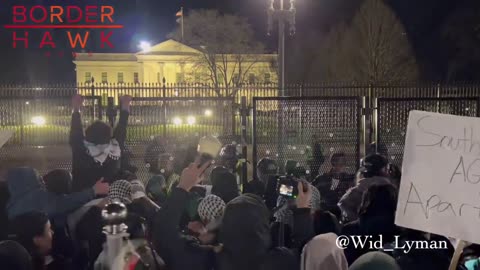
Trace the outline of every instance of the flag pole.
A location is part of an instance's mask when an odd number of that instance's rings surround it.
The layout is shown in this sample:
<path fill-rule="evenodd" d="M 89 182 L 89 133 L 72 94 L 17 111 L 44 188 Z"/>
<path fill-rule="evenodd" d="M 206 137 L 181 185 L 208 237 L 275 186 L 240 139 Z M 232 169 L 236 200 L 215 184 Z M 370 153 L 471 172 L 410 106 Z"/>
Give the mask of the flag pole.
<path fill-rule="evenodd" d="M 181 30 L 182 38 L 182 42 L 184 42 L 184 11 L 182 6 L 181 9 Z"/>

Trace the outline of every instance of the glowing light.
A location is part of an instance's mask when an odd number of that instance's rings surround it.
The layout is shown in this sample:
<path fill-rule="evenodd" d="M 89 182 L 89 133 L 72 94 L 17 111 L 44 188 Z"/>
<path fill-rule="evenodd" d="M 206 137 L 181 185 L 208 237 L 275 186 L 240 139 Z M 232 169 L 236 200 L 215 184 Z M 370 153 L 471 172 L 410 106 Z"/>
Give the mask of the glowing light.
<path fill-rule="evenodd" d="M 195 117 L 191 116 L 190 116 L 188 117 L 187 118 L 187 122 L 189 125 L 193 125 L 197 122 L 196 121 Z"/>
<path fill-rule="evenodd" d="M 205 116 L 209 117 L 212 116 L 213 112 L 209 109 L 205 110 L 205 114 L 204 112 Z"/>
<path fill-rule="evenodd" d="M 34 125 L 41 126 L 42 126 L 46 124 L 46 119 L 42 116 L 35 116 L 33 117 L 32 117 L 31 121 Z"/>
<path fill-rule="evenodd" d="M 25 104 L 28 105 L 30 104 L 29 101 L 26 101 Z"/>
<path fill-rule="evenodd" d="M 38 87 L 34 89 L 37 91 L 39 91 L 44 90 L 42 88 Z"/>
<path fill-rule="evenodd" d="M 173 124 L 176 125 L 182 125 L 183 122 L 181 118 L 177 117 L 173 118 Z"/>
<path fill-rule="evenodd" d="M 143 52 L 150 52 L 151 50 L 151 45 L 150 43 L 145 41 L 141 41 L 139 45 L 139 47 L 142 51 Z"/>

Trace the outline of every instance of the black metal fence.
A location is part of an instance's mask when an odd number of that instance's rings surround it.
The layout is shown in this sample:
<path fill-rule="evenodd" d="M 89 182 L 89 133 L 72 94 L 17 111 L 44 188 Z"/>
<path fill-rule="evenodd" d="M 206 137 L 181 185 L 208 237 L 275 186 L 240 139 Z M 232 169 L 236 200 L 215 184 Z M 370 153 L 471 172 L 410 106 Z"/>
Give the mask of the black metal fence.
<path fill-rule="evenodd" d="M 417 110 L 463 116 L 480 117 L 480 98 L 460 98 L 405 98 L 401 99 L 381 98 L 376 101 L 376 111 L 374 120 L 375 136 L 377 142 L 377 151 L 388 157 L 391 163 L 401 166 L 403 161 L 404 146 L 409 114 L 410 111 Z"/>
<path fill-rule="evenodd" d="M 245 96 L 250 105 L 254 97 L 277 97 L 279 92 L 278 85 L 273 83 L 265 84 L 248 84 L 236 87 L 217 86 L 203 83 L 136 83 L 109 84 L 95 83 L 78 83 L 80 84 L 37 85 L 5 84 L 0 86 L 0 97 L 33 97 L 42 96 L 46 97 L 63 96 L 70 96 L 77 93 L 87 96 L 101 96 L 106 104 L 106 97 L 118 97 L 124 95 L 130 95 L 134 97 L 166 97 L 173 98 L 226 97 L 233 98 L 239 105 L 241 97 Z M 480 96 L 480 84 L 468 84 L 464 83 L 443 85 L 443 84 L 430 84 L 376 85 L 368 85 L 345 83 L 325 84 L 290 84 L 285 87 L 285 95 L 299 97 L 317 96 L 328 97 L 348 96 L 378 98 L 382 97 L 393 98 L 403 98 L 426 97 L 434 98 L 445 97 L 475 97 Z"/>
<path fill-rule="evenodd" d="M 354 173 L 358 168 L 360 156 L 361 127 L 362 119 L 362 99 L 355 97 L 311 97 L 307 99 L 299 97 L 279 97 L 277 98 L 254 98 L 253 107 L 253 161 L 254 167 L 258 160 L 264 157 L 270 157 L 277 160 L 281 166 L 289 159 L 297 161 L 306 168 L 326 172 L 330 167 L 328 160 L 333 153 L 344 153 L 347 157 L 348 172 Z M 321 148 L 321 154 L 317 149 Z"/>
<path fill-rule="evenodd" d="M 358 167 L 359 158 L 365 151 L 365 146 L 376 140 L 379 146 L 385 146 L 390 160 L 396 164 L 401 164 L 406 123 L 409 111 L 413 109 L 474 116 L 480 111 L 477 99 L 480 95 L 480 85 L 465 85 L 445 86 L 436 84 L 426 85 L 381 86 L 341 85 L 288 85 L 285 92 L 291 97 L 277 97 L 278 90 L 275 84 L 250 85 L 239 88 L 215 87 L 203 84 L 139 84 L 103 85 L 76 84 L 72 85 L 35 86 L 27 85 L 0 85 L 0 129 L 16 131 L 14 137 L 0 151 L 0 170 L 16 164 L 30 164 L 44 171 L 58 167 L 69 169 L 71 156 L 67 141 L 71 114 L 70 98 L 78 92 L 86 97 L 83 119 L 85 126 L 97 119 L 106 120 L 114 124 L 119 97 L 126 94 L 134 96 L 128 131 L 127 144 L 132 151 L 134 164 L 145 173 L 144 160 L 145 148 L 154 137 L 167 137 L 175 147 L 188 145 L 206 134 L 217 135 L 225 143 L 240 143 L 253 146 L 253 163 L 263 157 L 268 156 L 278 159 L 283 164 L 288 158 L 297 160 L 307 167 L 317 166 L 313 147 L 320 144 L 324 161 L 321 165 L 321 171 L 327 171 L 329 155 L 336 152 L 344 152 L 348 156 L 350 172 Z M 243 95 L 246 101 L 242 108 L 240 101 Z M 244 130 L 240 124 L 241 117 L 246 125 Z"/>

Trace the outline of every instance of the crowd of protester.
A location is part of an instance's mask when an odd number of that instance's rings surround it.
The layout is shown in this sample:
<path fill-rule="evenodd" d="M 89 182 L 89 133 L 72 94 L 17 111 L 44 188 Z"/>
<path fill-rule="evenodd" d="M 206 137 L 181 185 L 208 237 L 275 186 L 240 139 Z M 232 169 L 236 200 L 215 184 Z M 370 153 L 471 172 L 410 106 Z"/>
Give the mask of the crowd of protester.
<path fill-rule="evenodd" d="M 139 179 L 135 174 L 135 168 L 129 164 L 125 142 L 131 97 L 121 97 L 120 118 L 115 130 L 106 123 L 96 122 L 83 130 L 81 118 L 82 96 L 74 96 L 70 141 L 72 152 L 72 171 L 54 170 L 41 177 L 34 168 L 22 167 L 10 169 L 0 190 L 1 216 L 0 269 L 39 270 L 69 269 L 78 270 L 100 269 L 243 270 L 347 270 L 383 270 L 448 269 L 455 249 L 445 237 L 399 227 L 394 224 L 398 192 L 401 178 L 400 170 L 389 163 L 384 154 L 372 150 L 361 162 L 361 169 L 355 174 L 347 172 L 347 154 L 335 153 L 329 158 L 328 171 L 321 171 L 328 159 L 323 157 L 321 145 L 313 144 L 314 153 L 303 168 L 299 162 L 291 160 L 279 165 L 275 159 L 264 158 L 258 162 L 254 179 L 244 184 L 239 182 L 239 159 L 234 145 L 224 145 L 216 161 L 201 162 L 193 145 L 183 157 L 170 153 L 168 141 L 160 137 L 147 147 L 145 162 L 151 174 L 147 179 Z M 384 251 L 398 238 L 402 241 L 427 240 L 447 241 L 449 248 L 442 250 L 412 250 L 408 252 Z M 372 236 L 372 241 L 383 239 L 383 247 L 338 247 L 337 237 L 341 236 Z M 478 269 L 479 245 L 468 245 L 463 251 L 456 269 L 471 270 Z M 120 237 L 124 247 L 110 260 L 113 249 L 109 248 L 109 224 L 121 218 L 122 227 L 111 227 L 122 231 Z M 279 193 L 279 180 L 283 176 L 295 183 L 296 194 L 291 196 Z"/>

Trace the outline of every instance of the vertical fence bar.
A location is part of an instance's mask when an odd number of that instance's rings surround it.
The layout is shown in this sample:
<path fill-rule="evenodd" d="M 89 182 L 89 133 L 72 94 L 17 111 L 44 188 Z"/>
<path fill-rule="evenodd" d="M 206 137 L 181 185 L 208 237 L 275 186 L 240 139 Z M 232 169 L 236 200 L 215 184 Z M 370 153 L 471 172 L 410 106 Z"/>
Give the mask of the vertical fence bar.
<path fill-rule="evenodd" d="M 115 109 L 114 102 L 114 98 L 112 97 L 108 97 L 107 110 L 106 112 L 108 121 L 110 123 L 111 127 L 114 127 L 116 120 L 117 113 Z"/>
<path fill-rule="evenodd" d="M 366 156 L 366 152 L 367 146 L 371 143 L 367 142 L 367 138 L 371 135 L 370 134 L 369 130 L 367 130 L 367 118 L 370 118 L 371 115 L 369 110 L 368 109 L 367 97 L 363 96 L 361 99 L 362 102 L 361 107 L 362 105 L 361 111 L 362 109 L 361 122 L 361 127 L 360 129 L 362 134 L 362 138 L 360 146 L 360 155 L 362 156 Z"/>
<path fill-rule="evenodd" d="M 248 114 L 247 101 L 247 97 L 242 95 L 241 100 L 241 133 L 242 139 L 241 137 L 242 147 L 242 156 L 244 160 L 243 159 L 242 168 L 242 176 L 241 183 L 242 181 L 242 186 L 245 187 L 248 183 L 247 172 L 248 174 L 247 163 L 248 158 L 247 145 L 248 140 L 247 137 L 247 120 Z"/>
<path fill-rule="evenodd" d="M 25 103 L 22 102 L 20 108 L 19 118 L 20 130 L 20 145 L 23 145 L 25 141 L 24 140 L 24 113 Z"/>
<path fill-rule="evenodd" d="M 165 76 L 162 81 L 163 82 L 162 91 L 162 100 L 163 98 L 162 105 L 163 106 L 162 115 L 163 133 L 162 133 L 164 138 L 166 138 L 167 134 L 167 100 L 166 85 L 166 81 Z"/>
<path fill-rule="evenodd" d="M 436 94 L 436 98 L 438 99 L 440 99 L 441 95 L 441 85 L 439 84 L 437 84 Z M 440 100 L 438 100 L 436 103 L 436 112 L 439 113 L 440 113 Z"/>
<path fill-rule="evenodd" d="M 95 90 L 94 79 L 92 76 L 91 89 L 91 95 L 93 104 L 92 109 L 93 107 L 92 118 L 92 124 L 95 120 L 95 105 L 96 101 L 95 96 Z"/>
<path fill-rule="evenodd" d="M 254 179 L 258 179 L 257 172 L 257 142 L 257 132 L 256 128 L 257 124 L 257 112 L 256 101 L 257 101 L 256 97 L 253 97 L 252 103 L 253 107 L 253 112 L 252 119 L 253 117 L 252 126 L 252 143 L 253 147 L 252 152 L 252 157 L 253 175 Z"/>
<path fill-rule="evenodd" d="M 372 124 L 374 132 L 373 133 L 375 143 L 376 147 L 375 151 L 378 151 L 379 139 L 379 129 L 378 122 L 379 124 L 378 118 L 380 106 L 380 103 L 378 98 L 374 98 L 373 101 L 373 108 L 372 106 L 373 113 Z"/>
<path fill-rule="evenodd" d="M 364 121 L 361 121 L 365 118 L 365 114 L 361 112 L 364 111 L 365 106 L 365 101 L 364 97 L 357 97 L 357 126 L 358 130 L 357 139 L 357 145 L 358 147 L 357 152 L 356 169 L 357 171 L 360 167 L 360 161 L 363 156 L 366 156 L 361 152 L 365 152 L 365 147 L 362 147 L 362 139 L 363 139 L 363 146 L 365 146 L 364 137 L 365 139 L 365 130 L 364 128 L 362 129 Z M 362 134 L 363 134 L 363 138 L 362 138 Z"/>

